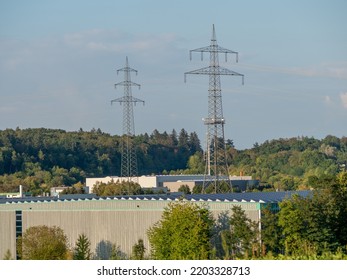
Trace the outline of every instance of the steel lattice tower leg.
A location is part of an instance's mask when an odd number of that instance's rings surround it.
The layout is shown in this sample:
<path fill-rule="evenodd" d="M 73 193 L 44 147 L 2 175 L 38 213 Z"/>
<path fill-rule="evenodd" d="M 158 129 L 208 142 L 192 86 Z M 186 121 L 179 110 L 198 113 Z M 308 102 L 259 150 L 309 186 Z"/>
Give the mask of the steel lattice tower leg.
<path fill-rule="evenodd" d="M 232 191 L 230 179 L 229 178 L 224 135 L 224 128 L 225 120 L 223 116 L 222 101 L 222 93 L 221 88 L 220 75 L 228 75 L 241 76 L 243 84 L 244 75 L 219 66 L 219 53 L 225 53 L 225 58 L 226 62 L 228 53 L 236 54 L 236 61 L 238 61 L 238 53 L 221 47 L 217 43 L 214 25 L 213 26 L 212 36 L 210 46 L 195 49 L 190 51 L 190 60 L 192 57 L 192 52 L 201 52 L 201 59 L 203 59 L 203 53 L 206 52 L 210 53 L 210 66 L 185 73 L 185 77 L 188 74 L 198 74 L 209 75 L 208 106 L 208 117 L 204 119 L 204 123 L 207 127 L 207 137 L 206 160 L 205 177 L 202 190 L 203 193 L 209 185 L 213 183 L 213 190 L 215 193 L 223 191 Z M 227 182 L 228 190 L 221 190 L 221 182 Z"/>
<path fill-rule="evenodd" d="M 136 86 L 140 88 L 140 85 L 131 81 L 131 77 L 130 73 L 134 71 L 137 75 L 137 70 L 133 69 L 129 67 L 128 59 L 126 56 L 126 64 L 124 68 L 117 70 L 117 76 L 120 71 L 124 72 L 124 81 L 119 83 L 115 83 L 115 88 L 118 86 L 124 86 L 124 96 L 120 98 L 115 99 L 111 101 L 111 105 L 114 102 L 119 102 L 123 107 L 123 130 L 122 143 L 121 166 L 121 177 L 126 178 L 128 182 L 132 181 L 137 182 L 137 165 L 136 148 L 133 142 L 133 139 L 135 135 L 135 131 L 133 109 L 133 105 L 139 102 L 144 103 L 144 101 L 133 97 L 131 89 L 132 86 Z"/>

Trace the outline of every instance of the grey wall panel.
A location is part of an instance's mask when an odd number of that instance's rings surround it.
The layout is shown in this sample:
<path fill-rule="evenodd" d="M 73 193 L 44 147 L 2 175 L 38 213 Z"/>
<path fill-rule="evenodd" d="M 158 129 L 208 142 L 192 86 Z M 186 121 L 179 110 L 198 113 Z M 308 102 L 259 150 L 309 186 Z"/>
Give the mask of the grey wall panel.
<path fill-rule="evenodd" d="M 51 226 L 60 226 L 68 237 L 72 249 L 77 240 L 79 234 L 85 233 L 91 241 L 91 246 L 94 252 L 100 242 L 115 244 L 119 246 L 121 250 L 129 255 L 133 246 L 141 237 L 145 242 L 145 246 L 149 251 L 149 245 L 146 233 L 149 227 L 159 220 L 161 216 L 161 211 L 112 211 L 108 210 L 104 211 L 97 211 L 87 210 L 83 211 L 27 211 L 23 212 L 23 231 L 32 226 L 44 225 Z"/>
<path fill-rule="evenodd" d="M 140 238 L 144 240 L 148 253 L 150 250 L 146 232 L 154 223 L 160 220 L 163 209 L 167 206 L 170 201 L 160 200 L 84 200 L 80 201 L 69 201 L 28 203 L 4 204 L 0 205 L 0 243 L 0 258 L 2 258 L 7 249 L 15 250 L 15 210 L 22 209 L 23 232 L 28 228 L 32 226 L 44 225 L 51 226 L 60 226 L 68 237 L 71 248 L 73 248 L 79 235 L 83 233 L 87 235 L 91 242 L 92 250 L 102 247 L 105 249 L 112 244 L 116 244 L 124 252 L 130 255 L 132 247 Z M 220 213 L 228 212 L 230 216 L 233 205 L 240 205 L 252 220 L 259 221 L 259 207 L 258 203 L 240 203 L 215 201 L 213 202 L 196 202 L 209 208 L 216 219 Z"/>
<path fill-rule="evenodd" d="M 3 259 L 8 249 L 10 251 L 12 258 L 16 258 L 16 238 L 15 211 L 0 211 L 0 259 Z"/>

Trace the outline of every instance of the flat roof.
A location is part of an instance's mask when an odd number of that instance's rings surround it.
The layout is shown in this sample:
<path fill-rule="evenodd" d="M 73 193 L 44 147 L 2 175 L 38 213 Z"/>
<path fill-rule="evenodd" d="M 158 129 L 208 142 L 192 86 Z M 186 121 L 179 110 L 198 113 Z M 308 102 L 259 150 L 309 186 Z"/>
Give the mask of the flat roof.
<path fill-rule="evenodd" d="M 157 200 L 176 201 L 182 199 L 182 198 L 189 201 L 213 202 L 231 202 L 276 203 L 280 202 L 285 199 L 289 198 L 295 194 L 305 197 L 311 194 L 311 191 L 282 191 L 280 192 L 255 192 L 233 193 L 207 194 L 188 194 L 184 195 L 180 194 L 163 194 L 141 195 L 131 195 L 115 196 L 99 197 L 94 194 L 78 195 L 66 195 L 58 197 L 34 197 L 12 198 L 0 198 L 0 204 L 27 203 L 58 202 L 57 201 L 63 202 L 66 201 L 78 201 L 101 200 L 140 200 L 144 201 L 149 200 Z"/>

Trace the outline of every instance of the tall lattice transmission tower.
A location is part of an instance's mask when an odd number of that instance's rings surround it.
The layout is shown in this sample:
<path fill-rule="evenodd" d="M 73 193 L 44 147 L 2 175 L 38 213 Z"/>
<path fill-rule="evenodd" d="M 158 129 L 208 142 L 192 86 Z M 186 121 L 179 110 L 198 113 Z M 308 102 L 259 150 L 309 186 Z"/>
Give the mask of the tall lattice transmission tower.
<path fill-rule="evenodd" d="M 135 131 L 133 109 L 134 104 L 138 102 L 144 103 L 144 101 L 136 98 L 132 96 L 132 85 L 140 88 L 140 84 L 135 83 L 131 81 L 131 72 L 135 72 L 137 76 L 137 70 L 130 68 L 128 61 L 128 57 L 126 57 L 126 62 L 125 67 L 117 70 L 117 76 L 119 72 L 124 72 L 124 81 L 115 84 L 115 89 L 118 86 L 124 86 L 124 95 L 123 97 L 112 100 L 111 103 L 117 102 L 123 105 L 123 134 L 122 138 L 121 169 L 121 177 L 126 178 L 128 182 L 132 181 L 137 182 L 137 165 L 136 148 L 133 142 L 134 141 Z"/>
<path fill-rule="evenodd" d="M 207 144 L 205 157 L 206 163 L 205 173 L 202 192 L 205 192 L 207 187 L 213 184 L 213 190 L 215 193 L 232 191 L 232 188 L 228 173 L 228 168 L 226 154 L 226 148 L 224 136 L 224 128 L 225 120 L 223 116 L 222 99 L 220 75 L 242 76 L 242 85 L 244 82 L 244 75 L 219 66 L 219 53 L 225 53 L 225 61 L 227 61 L 227 54 L 236 54 L 236 62 L 238 62 L 238 53 L 224 48 L 217 44 L 215 29 L 213 24 L 211 43 L 209 46 L 196 49 L 190 51 L 190 59 L 192 59 L 192 52 L 201 52 L 201 60 L 203 60 L 203 53 L 206 52 L 210 54 L 210 66 L 188 72 L 185 73 L 185 82 L 187 74 L 200 74 L 209 76 L 208 105 L 208 117 L 203 119 L 204 123 L 207 127 Z"/>

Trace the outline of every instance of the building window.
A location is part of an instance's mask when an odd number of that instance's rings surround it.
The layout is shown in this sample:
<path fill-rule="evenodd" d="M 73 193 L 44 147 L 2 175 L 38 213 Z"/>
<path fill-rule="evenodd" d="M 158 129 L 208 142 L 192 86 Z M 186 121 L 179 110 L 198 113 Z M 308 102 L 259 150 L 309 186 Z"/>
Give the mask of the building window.
<path fill-rule="evenodd" d="M 15 211 L 16 221 L 16 251 L 17 259 L 19 259 L 19 256 L 17 248 L 18 246 L 17 247 L 18 238 L 22 236 L 22 210 L 17 210 Z"/>

